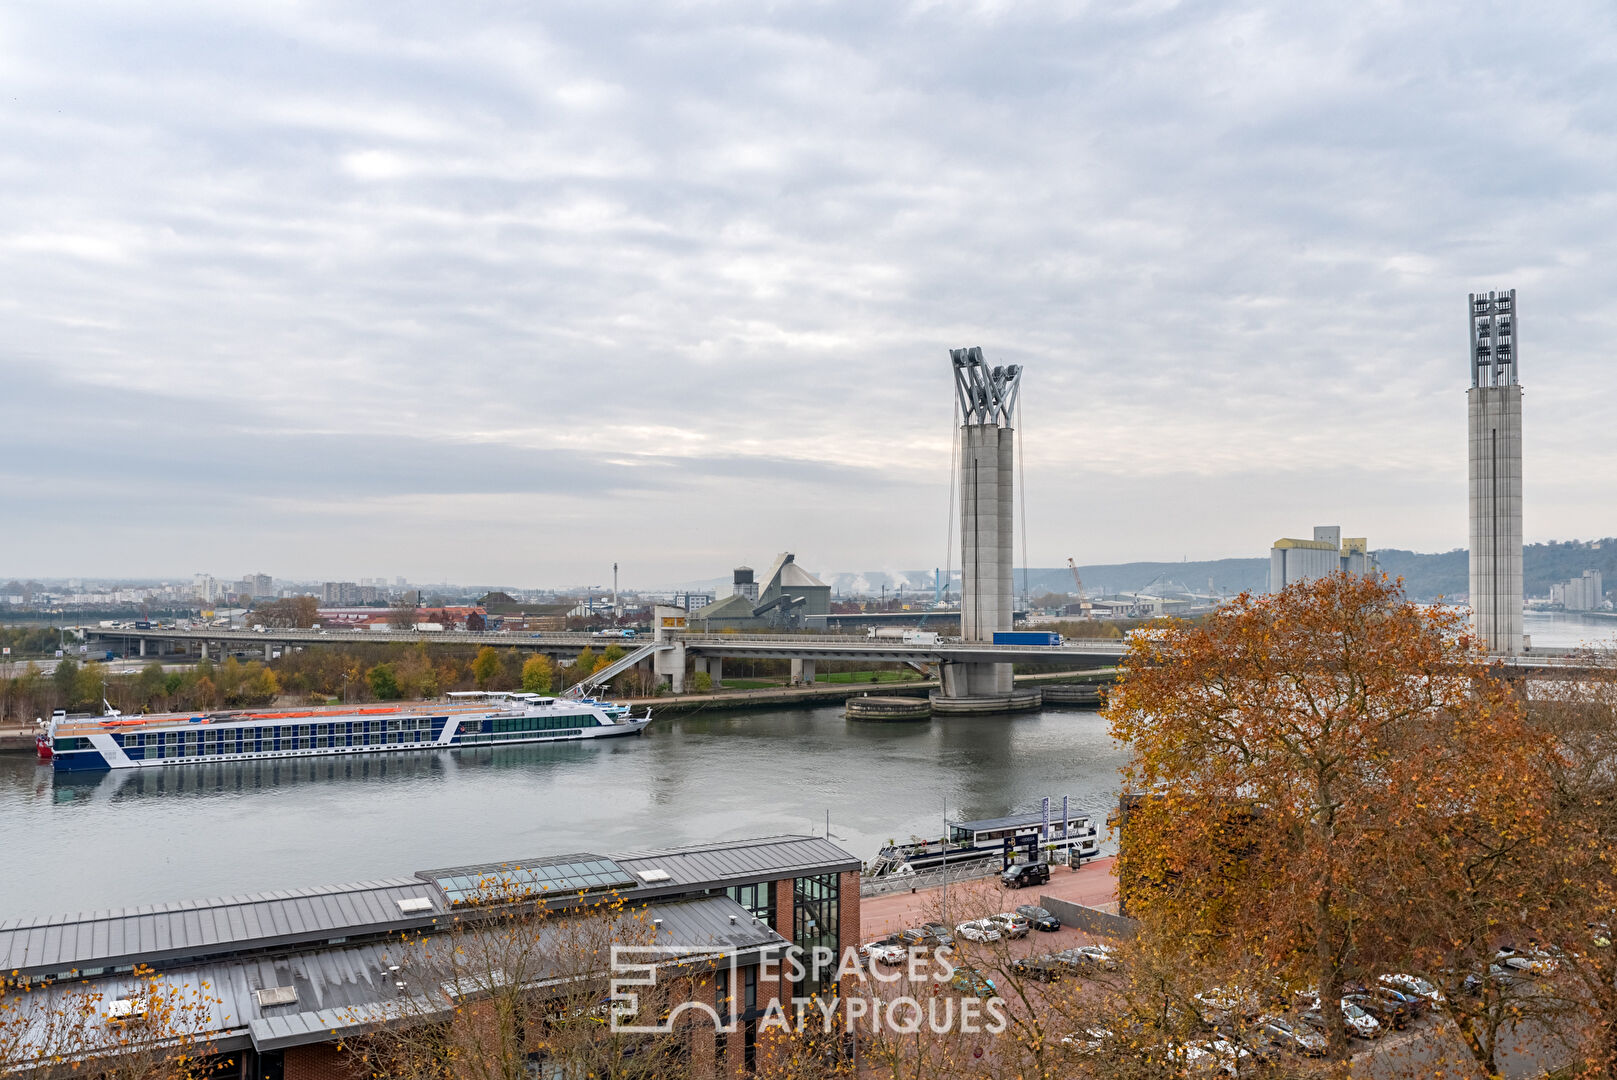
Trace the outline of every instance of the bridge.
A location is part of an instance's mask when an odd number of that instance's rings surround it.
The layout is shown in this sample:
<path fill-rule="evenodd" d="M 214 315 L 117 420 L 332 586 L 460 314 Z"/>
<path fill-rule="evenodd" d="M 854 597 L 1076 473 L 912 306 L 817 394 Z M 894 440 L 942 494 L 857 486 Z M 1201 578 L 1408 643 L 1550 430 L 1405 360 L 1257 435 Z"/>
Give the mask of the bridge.
<path fill-rule="evenodd" d="M 234 652 L 271 659 L 277 651 L 294 646 L 340 646 L 346 644 L 422 644 L 432 647 L 519 649 L 570 661 L 586 648 L 600 650 L 615 644 L 627 652 L 624 658 L 596 673 L 594 682 L 603 682 L 638 663 L 654 662 L 656 672 L 668 676 L 676 691 L 682 688 L 686 659 L 693 660 L 696 672 L 707 672 L 716 687 L 722 685 L 724 659 L 782 659 L 792 662 L 792 682 L 813 683 L 817 661 L 910 665 L 924 671 L 936 665 L 978 663 L 1028 663 L 1066 665 L 1079 669 L 1113 666 L 1126 650 L 1121 639 L 1068 641 L 1059 646 L 1009 645 L 943 640 L 935 644 L 908 644 L 899 640 L 864 636 L 668 633 L 656 637 L 616 638 L 587 633 L 443 632 L 266 628 L 262 631 L 203 627 L 168 629 L 90 628 L 84 629 L 86 641 L 130 658 L 159 659 L 176 655 L 218 657 Z"/>

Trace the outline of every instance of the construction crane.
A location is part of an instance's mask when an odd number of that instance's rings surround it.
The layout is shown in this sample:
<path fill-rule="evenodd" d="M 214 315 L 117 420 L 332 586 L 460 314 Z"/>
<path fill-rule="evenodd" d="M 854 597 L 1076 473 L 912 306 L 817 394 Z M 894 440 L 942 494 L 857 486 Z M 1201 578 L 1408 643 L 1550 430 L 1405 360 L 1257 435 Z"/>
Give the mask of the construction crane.
<path fill-rule="evenodd" d="M 1081 618 L 1091 618 L 1093 612 L 1092 605 L 1086 596 L 1078 568 L 1073 558 L 1069 556 L 1067 561 L 1075 583 L 1077 599 Z"/>

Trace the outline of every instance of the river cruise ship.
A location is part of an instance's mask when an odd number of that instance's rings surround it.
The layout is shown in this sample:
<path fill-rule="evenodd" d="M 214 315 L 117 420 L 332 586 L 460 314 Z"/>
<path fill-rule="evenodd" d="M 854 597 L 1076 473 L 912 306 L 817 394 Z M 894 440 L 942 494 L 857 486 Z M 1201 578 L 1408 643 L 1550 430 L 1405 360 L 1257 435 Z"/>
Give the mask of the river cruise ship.
<path fill-rule="evenodd" d="M 1040 811 L 990 819 L 948 822 L 948 841 L 913 837 L 909 843 L 891 843 L 883 847 L 864 873 L 873 877 L 919 873 L 965 862 L 997 857 L 1007 866 L 1018 860 L 1042 859 L 1077 866 L 1083 860 L 1099 855 L 1099 830 L 1093 814 L 1087 811 L 1070 811 L 1064 828 L 1059 810 L 1052 816 Z"/>
<path fill-rule="evenodd" d="M 452 692 L 443 701 L 268 711 L 242 711 L 124 716 L 116 713 L 88 718 L 53 717 L 39 739 L 40 751 L 60 772 L 150 768 L 184 764 L 323 756 L 545 742 L 639 735 L 651 721 L 650 711 L 635 718 L 628 706 L 588 698 L 568 699 L 513 692 Z"/>

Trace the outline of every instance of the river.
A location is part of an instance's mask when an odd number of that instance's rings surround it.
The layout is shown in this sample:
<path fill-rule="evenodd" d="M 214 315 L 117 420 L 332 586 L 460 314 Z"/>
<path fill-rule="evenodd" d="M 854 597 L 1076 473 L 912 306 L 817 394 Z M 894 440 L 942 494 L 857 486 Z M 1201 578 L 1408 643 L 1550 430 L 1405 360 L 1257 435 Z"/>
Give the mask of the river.
<path fill-rule="evenodd" d="M 581 851 L 607 853 L 778 833 L 823 833 L 828 809 L 832 838 L 863 859 L 888 840 L 941 834 L 943 815 L 970 819 L 1036 809 L 1044 795 L 1104 814 L 1114 803 L 1124 756 L 1095 710 L 1056 708 L 1014 717 L 941 719 L 915 725 L 846 722 L 837 707 L 693 715 L 657 721 L 642 738 L 559 744 L 138 770 L 64 781 L 26 755 L 0 755 L 0 920 L 406 875 L 423 869 Z"/>

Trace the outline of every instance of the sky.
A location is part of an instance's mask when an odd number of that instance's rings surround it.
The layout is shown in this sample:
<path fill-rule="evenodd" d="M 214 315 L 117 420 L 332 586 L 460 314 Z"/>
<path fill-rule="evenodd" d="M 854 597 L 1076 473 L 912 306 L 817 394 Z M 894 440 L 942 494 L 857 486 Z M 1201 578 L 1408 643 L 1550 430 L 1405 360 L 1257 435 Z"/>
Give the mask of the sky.
<path fill-rule="evenodd" d="M 1031 564 L 1264 555 L 1273 539 L 1331 522 L 1377 546 L 1442 551 L 1465 545 L 1466 293 L 1518 289 L 1528 541 L 1617 535 L 1609 355 L 1617 321 L 1617 13 L 1603 1 L 1529 7 L 1470 3 L 730 3 L 24 2 L 0 10 L 0 576 L 283 576 L 600 585 L 616 560 L 629 587 L 715 577 L 790 549 L 812 571 L 934 567 L 949 558 L 950 348 L 980 345 L 993 362 L 1024 364 L 1020 438 Z"/>

